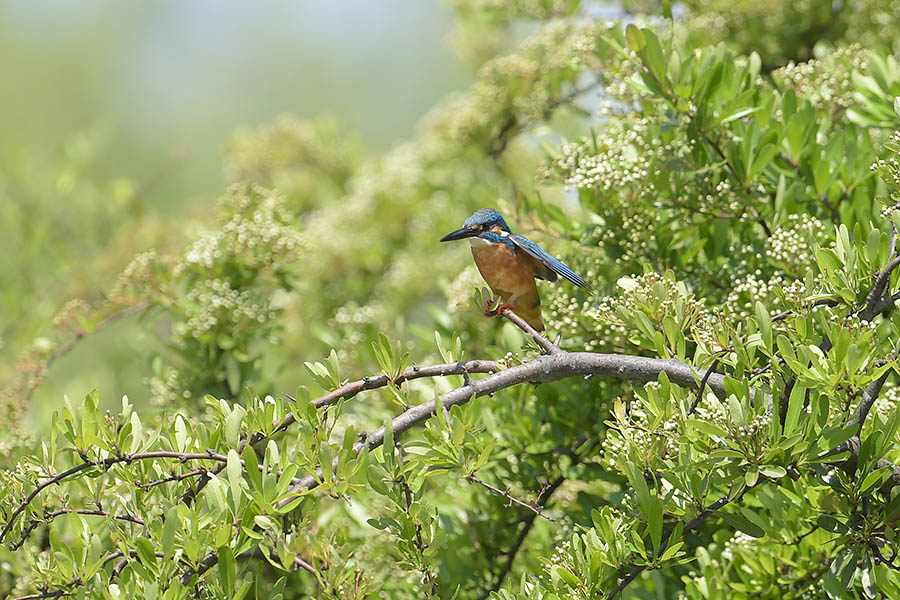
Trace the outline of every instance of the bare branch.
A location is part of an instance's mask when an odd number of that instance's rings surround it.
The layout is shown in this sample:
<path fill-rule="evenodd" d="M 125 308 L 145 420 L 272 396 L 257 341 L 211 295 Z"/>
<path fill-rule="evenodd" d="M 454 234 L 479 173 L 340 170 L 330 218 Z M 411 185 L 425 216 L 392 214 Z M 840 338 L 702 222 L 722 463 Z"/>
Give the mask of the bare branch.
<path fill-rule="evenodd" d="M 875 275 L 872 287 L 866 297 L 865 309 L 859 315 L 861 320 L 870 320 L 882 312 L 877 309 L 884 297 L 891 276 L 893 272 L 900 264 L 900 255 L 891 258 L 893 259 L 879 272 Z"/>
<path fill-rule="evenodd" d="M 71 592 L 67 592 L 62 590 L 58 590 L 54 591 L 49 591 L 21 596 L 11 599 L 14 600 L 26 600 L 49 599 L 55 599 L 71 595 Z"/>
<path fill-rule="evenodd" d="M 523 526 L 513 544 L 506 553 L 507 559 L 498 575 L 496 580 L 492 586 L 484 591 L 478 600 L 485 600 L 490 597 L 491 593 L 498 591 L 503 582 L 510 572 L 516 556 L 528 535 L 532 529 L 538 515 L 533 513 L 528 516 L 523 522 Z M 537 502 L 540 505 L 545 505 L 550 498 L 566 479 L 561 475 L 549 485 L 542 492 Z"/>
<path fill-rule="evenodd" d="M 169 451 L 153 451 L 149 452 L 115 456 L 96 461 L 86 460 L 82 463 L 64 471 L 38 485 L 14 511 L 0 533 L 0 542 L 4 539 L 11 529 L 15 521 L 37 495 L 46 488 L 58 484 L 64 480 L 91 468 L 108 468 L 119 463 L 129 463 L 142 460 L 162 459 L 176 459 L 182 462 L 197 460 L 214 460 L 223 463 L 227 462 L 227 456 L 211 452 L 201 453 L 188 453 Z"/>
<path fill-rule="evenodd" d="M 511 503 L 508 505 L 516 504 L 534 512 L 536 516 L 539 516 L 551 522 L 555 522 L 555 519 L 543 514 L 543 506 L 537 503 L 532 504 L 518 499 L 511 495 L 508 490 L 502 490 L 492 485 L 485 482 L 474 475 L 469 475 L 464 478 L 469 482 L 479 484 L 492 492 L 506 498 Z"/>
<path fill-rule="evenodd" d="M 712 373 L 714 372 L 718 365 L 719 361 L 717 356 L 710 367 L 703 376 L 701 380 L 700 385 L 695 398 L 689 409 L 688 414 L 689 415 L 693 414 L 696 410 L 702 398 L 704 390 Z"/>
<path fill-rule="evenodd" d="M 384 387 L 389 384 L 398 385 L 415 379 L 461 375 L 467 378 L 470 373 L 494 373 L 504 368 L 498 361 L 488 360 L 471 360 L 423 366 L 414 366 L 405 370 L 393 381 L 384 374 L 368 377 L 345 384 L 336 389 L 313 400 L 312 404 L 318 408 L 334 404 L 339 400 L 351 398 L 363 391 Z M 194 487 L 190 488 L 183 493 L 178 501 L 190 504 L 196 496 L 205 486 L 209 479 L 205 473 Z M 272 434 L 284 431 L 297 420 L 295 415 L 290 413 L 275 425 Z M 249 437 L 249 445 L 256 447 L 269 438 L 258 432 Z M 248 442 L 248 437 L 240 441 L 237 451 L 240 455 Z M 211 472 L 216 475 L 223 470 L 226 465 L 221 465 Z M 289 399 L 294 400 L 292 396 L 285 394 Z"/>
<path fill-rule="evenodd" d="M 146 301 L 142 301 L 111 314 L 92 327 L 90 331 L 83 330 L 76 332 L 73 338 L 59 346 L 44 360 L 47 367 L 70 351 L 85 337 L 89 334 L 97 333 L 121 319 L 140 313 L 147 309 L 151 304 Z"/>
<path fill-rule="evenodd" d="M 885 382 L 892 372 L 892 369 L 887 369 L 879 378 L 871 382 L 866 388 L 863 393 L 858 407 L 856 416 L 849 424 L 858 424 L 858 433 L 861 433 L 865 421 L 871 408 L 878 397 L 882 389 Z"/>
<path fill-rule="evenodd" d="M 465 386 L 449 391 L 439 398 L 442 406 L 449 407 L 466 404 L 471 398 L 489 395 L 501 390 L 528 382 L 540 382 L 545 383 L 576 376 L 599 375 L 644 383 L 657 380 L 660 373 L 665 372 L 671 381 L 677 385 L 690 389 L 698 388 L 694 375 L 703 378 L 705 373 L 679 361 L 628 355 L 562 351 L 557 353 L 539 356 L 530 361 L 493 374 Z M 424 422 L 434 414 L 436 404 L 433 400 L 409 408 L 392 421 L 392 428 L 395 435 Z M 293 497 L 319 485 L 316 477 L 309 474 L 288 490 L 288 496 L 279 503 L 283 506 L 293 501 Z M 358 454 L 366 443 L 370 450 L 383 445 L 386 429 L 383 427 L 366 435 L 365 441 L 357 442 L 354 448 Z M 714 372 L 708 379 L 708 385 L 718 397 L 725 398 L 724 376 Z"/>
<path fill-rule="evenodd" d="M 556 354 L 564 352 L 560 347 L 552 342 L 535 329 L 529 324 L 507 307 L 500 308 L 500 316 L 508 319 L 516 325 L 526 333 L 530 335 L 542 350 L 547 354 Z"/>
<path fill-rule="evenodd" d="M 53 521 L 56 517 L 66 514 L 74 513 L 79 515 L 100 516 L 109 517 L 111 513 L 97 509 L 70 509 L 66 508 L 45 514 L 42 519 L 34 519 L 30 521 L 21 535 L 19 540 L 11 546 L 11 550 L 15 551 L 22 546 L 35 528 L 42 524 L 48 524 Z M 145 522 L 141 519 L 127 514 L 113 515 L 113 519 L 125 521 L 143 526 Z"/>
<path fill-rule="evenodd" d="M 137 486 L 146 491 L 151 489 L 156 486 L 171 482 L 177 482 L 194 477 L 207 475 L 209 470 L 203 467 L 184 473 L 176 473 L 164 478 L 136 484 Z M 216 472 L 221 471 L 221 463 L 220 466 L 216 468 Z"/>
<path fill-rule="evenodd" d="M 480 596 L 478 600 L 486 600 L 494 592 L 498 591 L 506 578 L 511 571 L 516 557 L 525 540 L 536 522 L 537 514 L 531 512 L 521 521 L 523 526 L 514 542 L 506 554 L 506 560 L 494 583 Z M 543 488 L 536 503 L 540 506 L 546 506 L 552 496 L 566 480 L 565 475 L 559 475 L 556 479 Z M 571 457 L 571 467 L 580 463 L 583 458 L 577 452 L 593 439 L 589 437 L 582 441 L 573 448 L 564 448 L 565 454 Z M 597 440 L 593 440 L 591 448 L 598 444 Z"/>

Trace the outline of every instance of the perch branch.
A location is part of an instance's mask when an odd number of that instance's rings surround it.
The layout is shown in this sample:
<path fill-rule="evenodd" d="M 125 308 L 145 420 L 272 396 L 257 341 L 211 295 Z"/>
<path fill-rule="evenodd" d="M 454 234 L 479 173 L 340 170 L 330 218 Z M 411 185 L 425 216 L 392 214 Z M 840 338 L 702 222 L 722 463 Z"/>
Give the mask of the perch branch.
<path fill-rule="evenodd" d="M 679 361 L 630 355 L 564 351 L 558 348 L 554 352 L 537 357 L 530 361 L 489 375 L 445 393 L 439 399 L 442 406 L 448 408 L 465 404 L 473 398 L 489 395 L 501 390 L 528 382 L 546 383 L 576 376 L 599 375 L 644 383 L 657 380 L 660 373 L 665 372 L 672 383 L 690 389 L 698 389 L 697 377 L 702 379 L 707 373 Z M 392 430 L 395 435 L 419 425 L 435 414 L 436 402 L 432 400 L 409 408 L 392 420 Z M 281 509 L 320 484 L 321 472 L 300 478 L 277 505 Z M 382 427 L 363 436 L 352 448 L 358 456 L 366 445 L 372 451 L 384 443 L 386 429 Z M 182 575 L 182 583 L 188 586 L 194 575 L 200 576 L 217 563 L 217 556 L 211 552 L 195 569 L 189 569 Z M 706 378 L 708 387 L 720 398 L 725 398 L 724 375 L 713 373 Z M 507 318 L 512 315 L 521 321 L 510 309 L 501 315 Z M 284 421 L 294 422 L 290 414 Z"/>
<path fill-rule="evenodd" d="M 347 383 L 313 400 L 312 404 L 318 408 L 331 405 L 342 399 L 351 398 L 363 391 L 377 389 L 392 384 L 398 386 L 408 381 L 423 378 L 443 377 L 455 375 L 467 376 L 471 373 L 493 373 L 499 371 L 504 367 L 497 361 L 489 360 L 471 360 L 431 365 L 422 367 L 414 366 L 407 369 L 393 380 L 383 374 L 368 377 Z M 256 448 L 271 435 L 284 431 L 298 419 L 291 412 L 275 425 L 272 434 L 266 435 L 258 432 L 241 441 L 237 450 L 240 454 L 248 443 Z M 189 505 L 196 496 L 205 486 L 209 479 L 208 475 L 204 473 L 197 485 L 186 490 L 178 500 Z M 223 470 L 226 465 L 220 465 L 211 472 L 216 475 Z M 285 394 L 289 399 L 294 400 L 292 396 Z"/>

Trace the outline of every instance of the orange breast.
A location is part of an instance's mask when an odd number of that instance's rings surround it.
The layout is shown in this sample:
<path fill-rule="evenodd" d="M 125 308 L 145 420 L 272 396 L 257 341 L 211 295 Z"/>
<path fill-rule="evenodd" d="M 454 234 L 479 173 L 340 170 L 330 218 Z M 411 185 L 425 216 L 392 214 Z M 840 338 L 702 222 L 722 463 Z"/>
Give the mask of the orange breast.
<path fill-rule="evenodd" d="M 482 244 L 472 245 L 472 251 L 475 262 L 482 276 L 495 293 L 502 297 L 508 297 L 514 295 L 521 297 L 536 289 L 532 266 L 526 255 L 510 249 L 504 244 Z"/>
<path fill-rule="evenodd" d="M 516 313 L 538 330 L 543 330 L 539 297 L 534 275 L 534 262 L 527 254 L 509 248 L 504 244 L 488 244 L 480 241 L 472 243 L 472 251 L 475 262 L 483 278 L 503 303 L 513 304 Z"/>

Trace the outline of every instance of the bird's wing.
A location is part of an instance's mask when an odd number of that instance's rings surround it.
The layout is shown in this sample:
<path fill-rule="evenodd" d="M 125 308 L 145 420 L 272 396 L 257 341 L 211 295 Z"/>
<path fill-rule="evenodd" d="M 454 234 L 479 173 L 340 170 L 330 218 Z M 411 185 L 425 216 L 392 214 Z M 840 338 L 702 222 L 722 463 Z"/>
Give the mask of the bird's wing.
<path fill-rule="evenodd" d="M 587 287 L 586 282 L 568 266 L 545 251 L 541 247 L 522 236 L 514 234 L 508 234 L 508 238 L 519 248 L 532 257 L 538 260 L 547 270 L 545 274 L 538 274 L 538 277 L 551 281 L 555 281 L 558 274 L 574 284 L 581 287 Z"/>

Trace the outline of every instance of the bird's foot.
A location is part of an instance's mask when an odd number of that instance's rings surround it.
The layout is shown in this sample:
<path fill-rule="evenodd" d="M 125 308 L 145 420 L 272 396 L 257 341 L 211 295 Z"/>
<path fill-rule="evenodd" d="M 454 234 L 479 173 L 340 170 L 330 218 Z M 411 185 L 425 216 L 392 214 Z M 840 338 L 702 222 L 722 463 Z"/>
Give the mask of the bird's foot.
<path fill-rule="evenodd" d="M 495 314 L 499 317 L 502 317 L 505 311 L 508 310 L 512 311 L 515 307 L 511 304 L 505 303 L 500 303 L 495 310 Z"/>
<path fill-rule="evenodd" d="M 504 310 L 514 310 L 514 305 L 507 303 L 502 303 L 498 300 L 492 299 L 485 300 L 484 313 L 485 317 L 502 316 Z M 494 302 L 499 302 L 494 308 Z"/>

